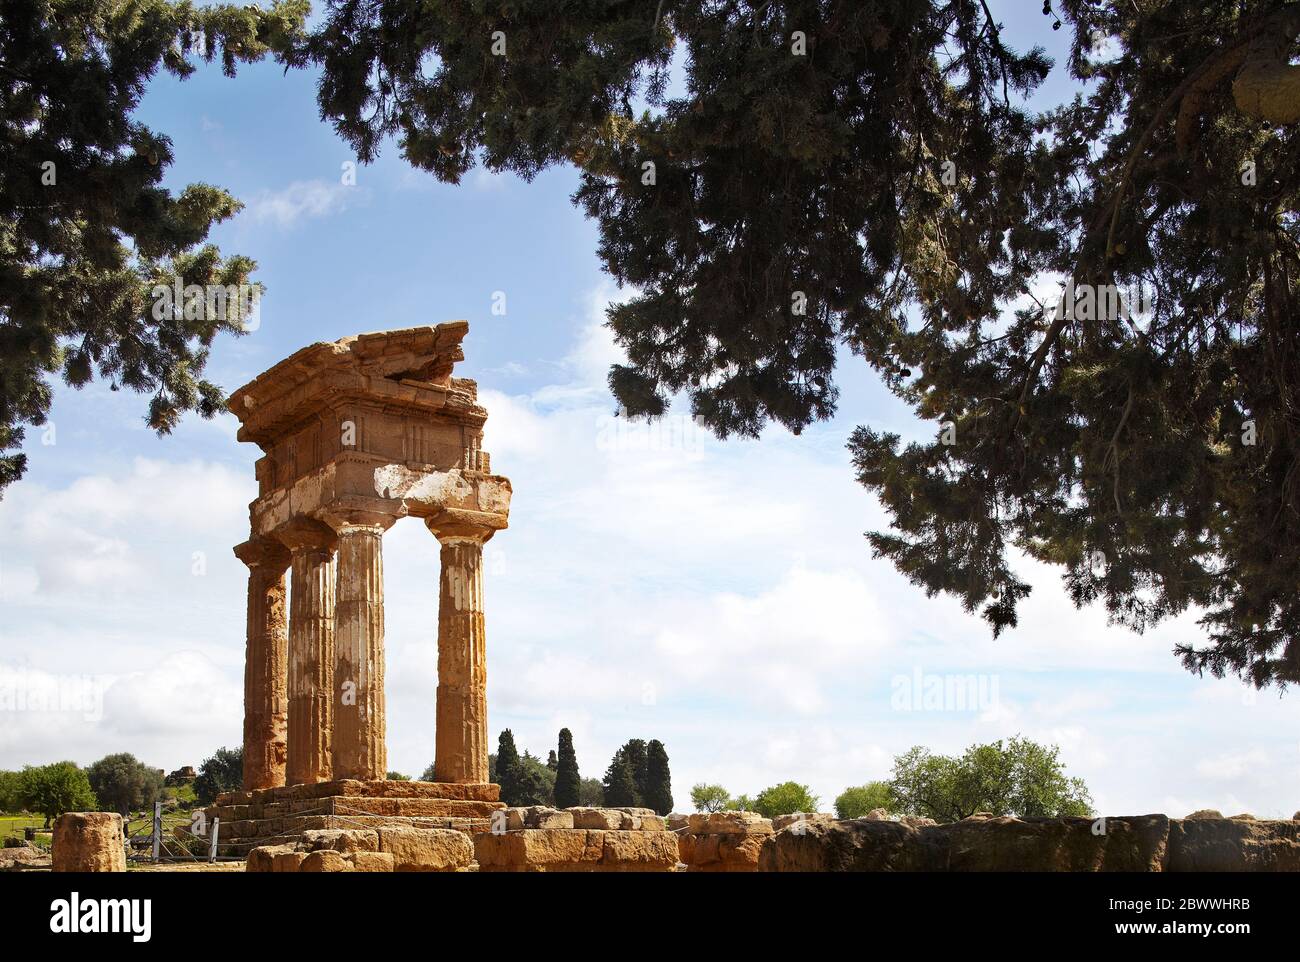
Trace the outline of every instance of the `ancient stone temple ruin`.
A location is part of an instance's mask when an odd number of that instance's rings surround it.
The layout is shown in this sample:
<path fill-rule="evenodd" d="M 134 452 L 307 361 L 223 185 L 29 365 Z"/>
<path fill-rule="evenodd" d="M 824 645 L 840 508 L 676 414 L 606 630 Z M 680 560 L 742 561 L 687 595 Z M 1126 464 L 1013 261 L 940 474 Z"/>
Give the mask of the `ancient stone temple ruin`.
<path fill-rule="evenodd" d="M 422 520 L 440 547 L 441 573 L 437 594 L 436 786 L 401 793 L 498 804 L 495 785 L 489 787 L 482 546 L 507 523 L 511 492 L 509 480 L 493 474 L 481 441 L 487 413 L 476 401 L 476 382 L 452 376 L 469 324 L 457 322 L 354 336 L 303 348 L 232 394 L 228 405 L 241 421 L 238 439 L 257 443 L 264 455 L 255 463 L 259 497 L 250 505 L 250 537 L 234 551 L 248 566 L 244 747 L 244 800 L 324 796 L 291 788 L 348 780 L 383 782 L 387 768 L 385 741 L 383 536 L 394 523 L 409 515 Z M 383 797 L 383 784 L 346 793 Z"/>

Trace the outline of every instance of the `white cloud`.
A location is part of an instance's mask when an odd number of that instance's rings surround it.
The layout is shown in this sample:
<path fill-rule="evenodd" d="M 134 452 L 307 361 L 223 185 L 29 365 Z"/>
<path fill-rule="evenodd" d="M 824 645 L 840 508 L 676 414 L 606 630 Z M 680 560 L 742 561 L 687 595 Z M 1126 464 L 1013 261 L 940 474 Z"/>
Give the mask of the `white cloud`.
<path fill-rule="evenodd" d="M 272 223 L 281 228 L 293 228 L 300 220 L 323 217 L 342 211 L 355 195 L 358 187 L 315 179 L 308 181 L 295 181 L 279 191 L 263 191 L 247 204 L 247 212 L 257 223 Z"/>

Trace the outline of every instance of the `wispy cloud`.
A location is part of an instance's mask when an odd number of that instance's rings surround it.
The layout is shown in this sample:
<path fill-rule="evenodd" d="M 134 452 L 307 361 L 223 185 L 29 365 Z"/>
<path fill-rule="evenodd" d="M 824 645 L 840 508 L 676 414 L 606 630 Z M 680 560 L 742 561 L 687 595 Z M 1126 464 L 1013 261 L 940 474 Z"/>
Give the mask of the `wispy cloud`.
<path fill-rule="evenodd" d="M 348 206 L 358 188 L 315 179 L 308 181 L 295 181 L 279 191 L 264 191 L 247 204 L 247 213 L 258 223 L 271 223 L 282 228 L 291 228 L 303 220 L 324 217 L 340 212 Z"/>

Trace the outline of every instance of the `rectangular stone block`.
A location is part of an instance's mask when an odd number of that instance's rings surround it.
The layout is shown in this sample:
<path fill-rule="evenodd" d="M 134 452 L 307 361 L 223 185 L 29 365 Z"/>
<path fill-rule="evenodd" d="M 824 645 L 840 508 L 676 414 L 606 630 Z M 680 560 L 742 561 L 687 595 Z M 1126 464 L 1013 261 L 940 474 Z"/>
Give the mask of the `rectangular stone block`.
<path fill-rule="evenodd" d="M 609 809 L 586 807 L 575 807 L 566 810 L 571 814 L 573 821 L 573 827 L 579 829 L 618 830 L 621 826 L 624 813 Z"/>
<path fill-rule="evenodd" d="M 272 856 L 272 872 L 278 873 L 283 872 L 297 872 L 307 854 L 291 850 L 278 852 Z"/>
<path fill-rule="evenodd" d="M 390 853 L 378 852 L 364 852 L 358 851 L 349 856 L 356 872 L 383 872 L 390 873 L 394 871 L 394 859 Z"/>
<path fill-rule="evenodd" d="M 378 830 L 380 851 L 392 855 L 395 872 L 419 872 L 456 871 L 468 867 L 473 860 L 474 848 L 468 836 L 463 833 L 447 829 L 382 828 Z"/>
<path fill-rule="evenodd" d="M 725 811 L 721 812 L 693 814 L 689 816 L 688 831 L 696 835 L 713 834 L 771 834 L 773 830 L 771 821 L 754 812 Z"/>
<path fill-rule="evenodd" d="M 361 829 L 327 829 L 309 831 L 303 834 L 302 844 L 309 850 L 331 849 L 342 853 L 379 852 L 379 837 L 377 831 Z"/>
<path fill-rule="evenodd" d="M 298 870 L 305 873 L 312 872 L 345 872 L 354 870 L 354 865 L 341 852 L 330 849 L 323 849 L 307 853 L 300 863 Z"/>

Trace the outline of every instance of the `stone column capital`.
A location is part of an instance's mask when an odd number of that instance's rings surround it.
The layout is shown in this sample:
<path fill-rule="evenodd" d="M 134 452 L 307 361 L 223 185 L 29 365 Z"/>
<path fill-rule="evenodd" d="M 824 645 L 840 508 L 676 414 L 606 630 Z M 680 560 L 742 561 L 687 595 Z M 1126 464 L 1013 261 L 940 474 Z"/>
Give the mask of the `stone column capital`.
<path fill-rule="evenodd" d="M 505 517 L 485 512 L 451 509 L 444 509 L 424 519 L 426 526 L 442 545 L 465 543 L 484 544 L 499 530 L 506 527 Z"/>
<path fill-rule="evenodd" d="M 370 509 L 356 508 L 341 508 L 321 512 L 319 516 L 321 521 L 337 535 L 342 535 L 346 531 L 360 529 L 368 529 L 376 531 L 381 534 L 389 529 L 399 519 L 398 515 Z"/>
<path fill-rule="evenodd" d="M 334 528 L 320 521 L 309 517 L 296 517 L 274 531 L 274 536 L 290 551 L 296 553 L 303 550 L 324 550 L 332 552 L 337 546 L 337 538 Z"/>
<path fill-rule="evenodd" d="M 282 572 L 287 569 L 291 559 L 290 554 L 286 547 L 275 538 L 258 538 L 251 539 L 234 547 L 232 552 L 251 569 L 261 568 L 275 572 Z"/>

